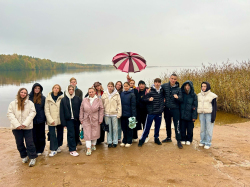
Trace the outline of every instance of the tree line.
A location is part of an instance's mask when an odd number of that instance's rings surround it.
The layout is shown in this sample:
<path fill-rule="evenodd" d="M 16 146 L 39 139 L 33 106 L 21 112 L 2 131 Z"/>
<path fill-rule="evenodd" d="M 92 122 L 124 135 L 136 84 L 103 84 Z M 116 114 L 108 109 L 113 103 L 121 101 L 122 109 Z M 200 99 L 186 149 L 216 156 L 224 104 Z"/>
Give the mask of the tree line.
<path fill-rule="evenodd" d="M 15 54 L 11 55 L 7 55 L 1 54 L 0 57 L 0 71 L 9 71 L 30 70 L 46 70 L 67 69 L 105 69 L 114 67 L 111 65 L 91 64 L 87 64 L 73 63 L 69 62 L 63 63 L 54 62 L 48 59 L 42 59 L 34 57 L 22 55 Z"/>

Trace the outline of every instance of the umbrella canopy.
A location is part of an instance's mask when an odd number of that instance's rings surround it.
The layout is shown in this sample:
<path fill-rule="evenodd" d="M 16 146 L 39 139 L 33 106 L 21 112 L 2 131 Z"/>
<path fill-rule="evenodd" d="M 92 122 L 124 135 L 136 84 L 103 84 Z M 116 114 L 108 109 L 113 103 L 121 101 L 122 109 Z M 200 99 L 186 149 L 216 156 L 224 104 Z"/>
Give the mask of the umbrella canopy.
<path fill-rule="evenodd" d="M 139 72 L 146 68 L 146 61 L 143 57 L 136 53 L 130 52 L 123 52 L 125 53 L 120 53 L 113 57 L 112 63 L 113 61 L 113 66 L 117 69 L 121 70 L 123 72 L 128 72 L 126 73 L 132 72 L 137 73 L 135 72 Z"/>

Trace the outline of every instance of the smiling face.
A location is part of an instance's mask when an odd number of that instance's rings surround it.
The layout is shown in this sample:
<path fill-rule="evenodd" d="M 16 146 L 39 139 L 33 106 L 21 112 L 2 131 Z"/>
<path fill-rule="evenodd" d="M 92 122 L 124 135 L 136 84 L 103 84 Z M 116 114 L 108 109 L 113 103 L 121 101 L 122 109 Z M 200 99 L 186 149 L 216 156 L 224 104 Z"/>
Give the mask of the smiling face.
<path fill-rule="evenodd" d="M 171 86 L 174 86 L 176 84 L 177 80 L 177 76 L 171 75 L 170 80 L 169 78 Z"/>
<path fill-rule="evenodd" d="M 124 86 L 123 89 L 124 87 L 124 91 L 128 91 L 130 87 L 126 82 L 123 86 Z"/>
<path fill-rule="evenodd" d="M 96 93 L 94 89 L 89 89 L 88 91 L 89 97 L 93 98 L 94 97 Z"/>
<path fill-rule="evenodd" d="M 24 89 L 20 91 L 20 96 L 23 100 L 27 95 L 27 91 Z"/>
<path fill-rule="evenodd" d="M 131 88 L 132 86 L 132 89 L 135 85 L 135 81 L 131 80 L 129 83 Z"/>
<path fill-rule="evenodd" d="M 34 93 L 38 94 L 39 93 L 40 93 L 41 88 L 39 87 L 41 86 L 36 86 L 34 89 Z"/>
<path fill-rule="evenodd" d="M 121 88 L 121 83 L 119 82 L 117 82 L 116 86 L 115 86 L 117 90 L 120 90 Z"/>

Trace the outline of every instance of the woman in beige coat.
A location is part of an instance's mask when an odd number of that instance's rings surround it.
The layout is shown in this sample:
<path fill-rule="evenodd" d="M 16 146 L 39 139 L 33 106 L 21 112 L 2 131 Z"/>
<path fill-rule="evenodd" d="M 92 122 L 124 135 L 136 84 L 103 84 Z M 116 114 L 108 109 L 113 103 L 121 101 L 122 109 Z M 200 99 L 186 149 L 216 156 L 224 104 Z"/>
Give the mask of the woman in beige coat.
<path fill-rule="evenodd" d="M 31 160 L 29 164 L 30 167 L 35 165 L 36 161 L 37 154 L 36 152 L 36 148 L 33 141 L 32 131 L 33 127 L 33 118 L 35 117 L 36 113 L 35 107 L 32 101 L 29 100 L 28 92 L 26 88 L 21 88 L 19 90 L 15 100 L 11 102 L 8 108 L 7 116 L 10 121 L 13 134 L 15 137 L 17 148 L 20 154 L 23 163 L 27 163 L 29 158 Z M 25 147 L 24 143 L 24 139 L 25 139 L 26 145 Z"/>
<path fill-rule="evenodd" d="M 110 148 L 113 146 L 114 148 L 117 147 L 118 141 L 118 120 L 121 116 L 121 110 L 122 112 L 121 105 L 121 100 L 120 95 L 115 88 L 113 82 L 109 82 L 107 86 L 108 86 L 108 89 L 104 93 L 102 96 L 102 100 L 104 107 L 105 119 L 105 123 L 109 125 L 109 131 L 107 140 L 108 144 L 109 149 Z"/>
<path fill-rule="evenodd" d="M 47 123 L 49 126 L 50 146 L 51 153 L 48 155 L 52 157 L 53 156 L 60 152 L 61 152 L 60 146 L 62 145 L 63 141 L 63 126 L 61 125 L 60 116 L 60 106 L 61 100 L 63 97 L 63 93 L 62 93 L 60 85 L 57 84 L 53 86 L 52 90 L 53 91 L 49 93 L 46 99 L 45 106 L 45 112 Z M 55 128 L 57 128 L 57 134 L 56 136 Z"/>
<path fill-rule="evenodd" d="M 84 98 L 81 104 L 80 113 L 79 117 L 84 130 L 84 138 L 86 142 L 86 144 L 87 150 L 86 155 L 91 155 L 91 151 L 96 149 L 95 145 L 96 145 L 97 140 L 100 136 L 100 124 L 102 123 L 104 114 L 104 110 L 103 106 L 102 101 L 101 99 L 97 97 L 95 88 L 89 88 L 88 91 L 88 97 Z"/>

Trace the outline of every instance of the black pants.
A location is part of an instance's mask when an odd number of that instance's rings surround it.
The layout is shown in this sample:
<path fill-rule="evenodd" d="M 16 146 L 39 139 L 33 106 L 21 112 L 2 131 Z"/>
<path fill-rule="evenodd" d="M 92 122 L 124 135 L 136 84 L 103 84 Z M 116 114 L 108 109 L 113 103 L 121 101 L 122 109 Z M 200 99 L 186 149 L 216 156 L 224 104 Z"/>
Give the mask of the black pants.
<path fill-rule="evenodd" d="M 32 129 L 28 129 L 30 130 L 12 130 L 14 136 L 16 141 L 17 148 L 20 154 L 21 158 L 25 158 L 27 156 L 31 159 L 33 159 L 37 157 L 36 149 L 35 145 L 33 141 Z M 26 147 L 25 148 L 24 142 L 24 138 L 25 140 Z"/>
<path fill-rule="evenodd" d="M 175 133 L 176 139 L 177 141 L 181 141 L 180 123 L 180 113 L 179 109 L 173 109 L 165 108 L 164 111 L 164 117 L 166 125 L 166 128 L 167 138 L 171 138 L 171 117 L 173 117 L 173 120 L 175 128 Z"/>
<path fill-rule="evenodd" d="M 63 140 L 64 126 L 60 125 L 57 125 L 56 127 L 57 131 L 57 135 L 58 147 L 62 146 L 63 144 Z"/>
<path fill-rule="evenodd" d="M 122 142 L 125 144 L 132 144 L 133 133 L 133 129 L 130 129 L 129 127 L 129 123 L 128 118 L 130 117 L 121 117 L 121 126 L 123 133 L 123 138 Z"/>
<path fill-rule="evenodd" d="M 71 119 L 73 120 L 68 120 L 67 123 L 67 138 L 69 149 L 70 152 L 75 151 L 76 151 L 76 146 L 78 142 L 79 138 L 79 132 L 77 136 L 76 135 L 76 131 L 80 132 L 79 131 L 79 127 L 80 123 L 79 120 L 77 120 Z"/>
<path fill-rule="evenodd" d="M 32 129 L 33 136 L 33 140 L 36 148 L 36 152 L 39 153 L 43 153 L 46 143 L 45 130 L 45 121 L 44 123 L 36 124 L 33 125 L 33 131 Z"/>
<path fill-rule="evenodd" d="M 182 137 L 181 141 L 187 141 L 192 142 L 193 138 L 193 134 L 194 122 L 190 121 L 184 120 L 181 119 L 180 121 L 181 135 L 181 139 Z"/>
<path fill-rule="evenodd" d="M 138 137 L 138 130 L 141 130 L 143 128 L 141 127 L 142 125 L 144 130 L 145 126 L 145 124 L 147 116 L 147 111 L 146 111 L 142 109 L 137 109 L 137 115 L 136 119 L 138 123 L 137 122 L 136 128 L 133 129 L 133 139 L 137 139 Z"/>
<path fill-rule="evenodd" d="M 97 140 L 97 144 L 99 144 L 103 142 L 104 142 L 105 136 L 105 132 L 101 127 L 102 127 L 102 123 L 100 126 L 100 138 L 98 139 Z M 103 120 L 103 124 L 105 122 L 104 118 Z"/>

